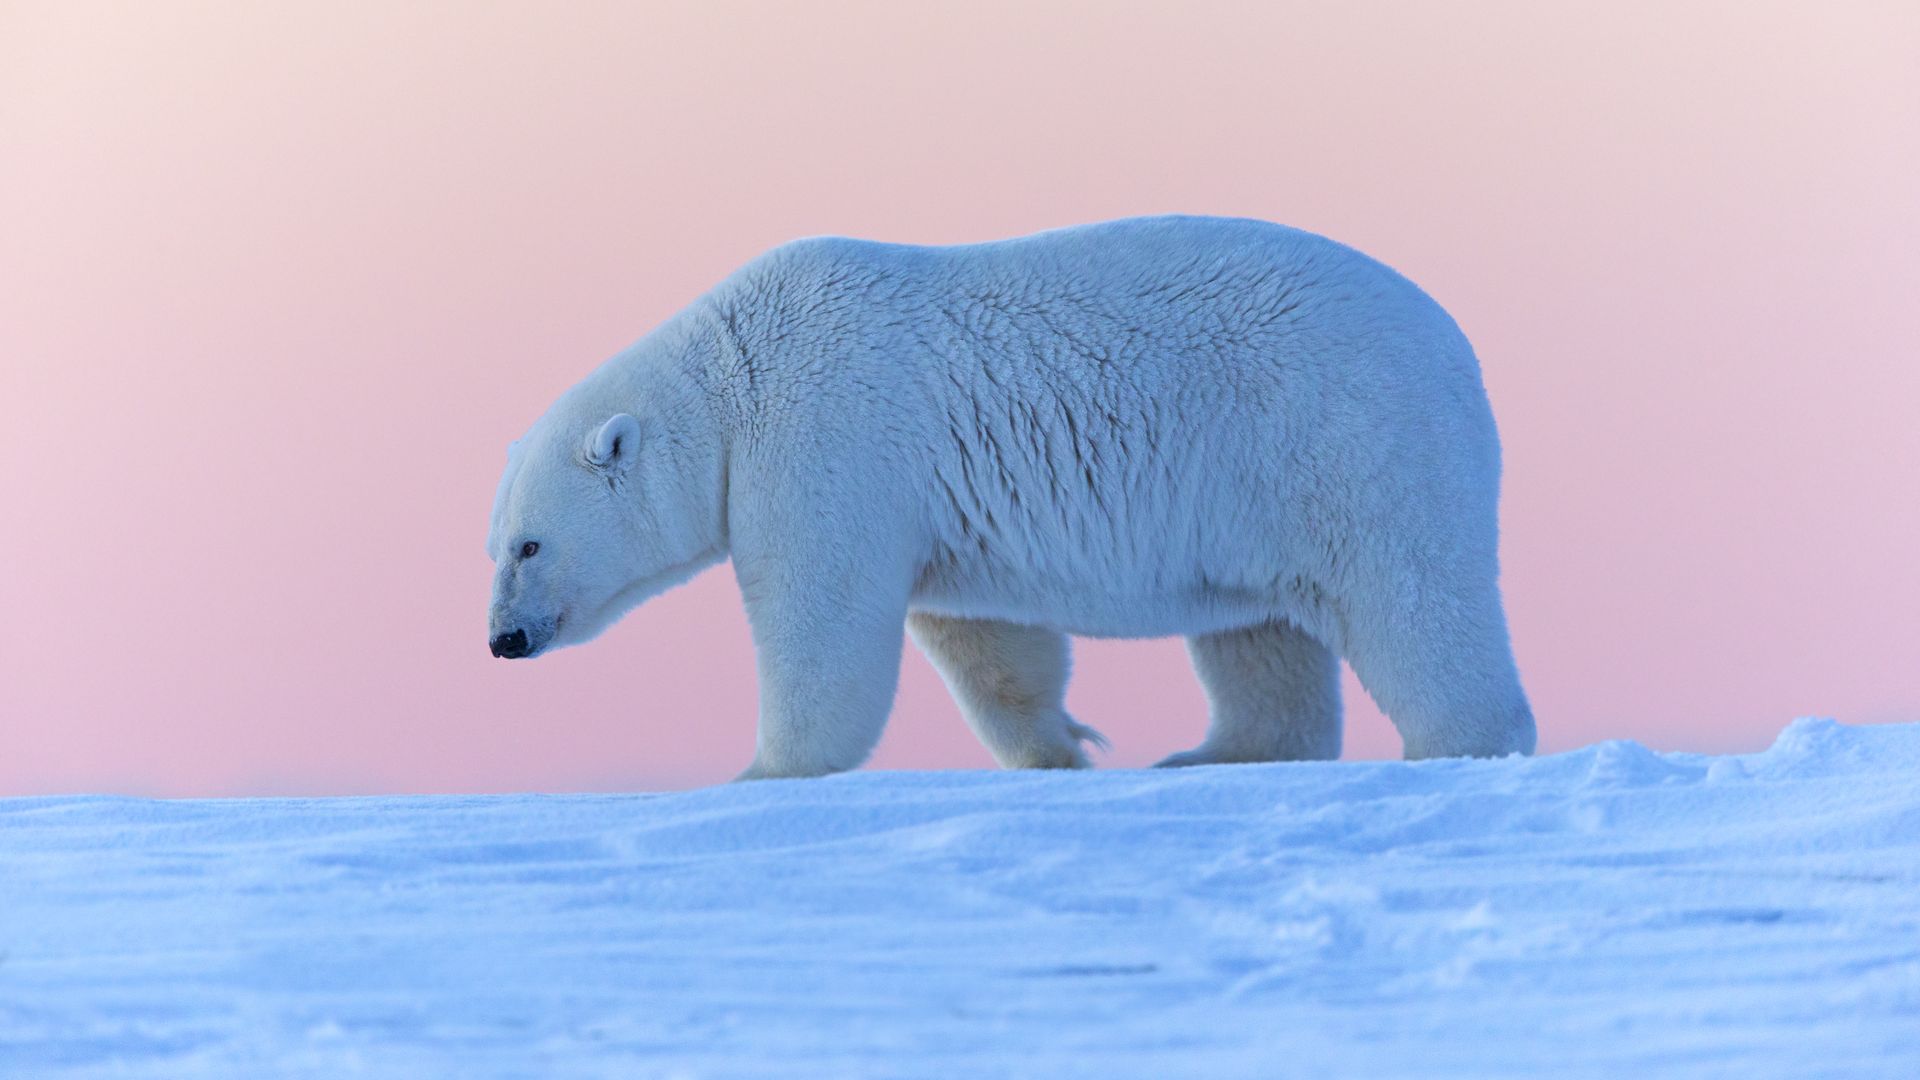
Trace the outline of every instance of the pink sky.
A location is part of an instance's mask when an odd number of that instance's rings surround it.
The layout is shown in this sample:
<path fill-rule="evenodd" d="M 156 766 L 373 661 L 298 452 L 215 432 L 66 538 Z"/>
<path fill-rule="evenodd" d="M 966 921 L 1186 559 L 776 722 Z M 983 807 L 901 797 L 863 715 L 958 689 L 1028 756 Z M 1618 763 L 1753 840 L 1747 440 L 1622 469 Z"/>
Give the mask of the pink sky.
<path fill-rule="evenodd" d="M 794 236 L 833 233 L 924 243 L 978 240 L 1133 214 L 1178 211 L 1258 216 L 1330 234 L 1399 268 L 1448 306 L 1477 346 L 1505 440 L 1504 581 L 1518 654 L 1548 752 L 1618 737 L 1665 749 L 1755 750 L 1798 714 L 1867 722 L 1920 718 L 1920 9 L 1910 4 L 1274 5 L 753 5 L 19 4 L 0 1 L 0 605 L 0 794 L 93 791 L 180 795 L 660 787 L 728 779 L 751 758 L 756 697 L 750 643 L 728 569 L 641 608 L 601 641 L 529 664 L 493 661 L 485 648 L 487 514 L 505 447 L 560 391 L 757 252 Z M 1179 642 L 1081 643 L 1070 707 L 1115 740 L 1107 765 L 1138 765 L 1199 741 L 1205 706 Z M 879 767 L 981 767 L 991 763 L 911 648 Z M 1348 756 L 1397 756 L 1398 738 L 1350 679 Z"/>

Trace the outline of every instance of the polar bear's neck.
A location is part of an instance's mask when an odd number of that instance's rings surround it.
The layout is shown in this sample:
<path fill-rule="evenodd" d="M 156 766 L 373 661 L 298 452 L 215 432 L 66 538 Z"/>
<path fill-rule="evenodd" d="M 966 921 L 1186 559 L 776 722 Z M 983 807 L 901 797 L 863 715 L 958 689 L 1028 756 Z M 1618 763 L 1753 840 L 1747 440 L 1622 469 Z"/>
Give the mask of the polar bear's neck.
<path fill-rule="evenodd" d="M 698 301 L 610 359 L 574 388 L 575 408 L 611 413 L 622 412 L 680 429 L 711 423 L 723 391 L 715 354 L 717 346 L 711 315 Z"/>

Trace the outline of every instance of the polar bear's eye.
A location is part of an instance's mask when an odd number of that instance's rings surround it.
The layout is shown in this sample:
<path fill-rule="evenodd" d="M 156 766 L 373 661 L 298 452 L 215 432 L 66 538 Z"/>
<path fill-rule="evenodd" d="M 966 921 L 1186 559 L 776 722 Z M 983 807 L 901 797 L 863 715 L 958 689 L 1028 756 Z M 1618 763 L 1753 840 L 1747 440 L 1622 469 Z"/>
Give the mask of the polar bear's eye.
<path fill-rule="evenodd" d="M 525 559 L 533 557 L 539 550 L 540 545 L 536 542 L 532 541 L 527 541 L 521 546 L 519 554 L 521 559 Z"/>

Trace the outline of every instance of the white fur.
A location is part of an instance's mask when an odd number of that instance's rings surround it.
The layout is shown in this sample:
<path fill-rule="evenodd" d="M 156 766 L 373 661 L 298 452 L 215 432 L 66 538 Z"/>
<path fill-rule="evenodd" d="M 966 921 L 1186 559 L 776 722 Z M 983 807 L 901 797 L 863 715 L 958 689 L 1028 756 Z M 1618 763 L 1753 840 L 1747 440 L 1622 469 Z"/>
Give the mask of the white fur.
<path fill-rule="evenodd" d="M 488 546 L 497 563 L 492 631 L 527 628 L 536 651 L 587 640 L 635 604 L 731 554 L 756 639 L 762 705 L 753 777 L 817 775 L 858 766 L 878 740 L 894 695 L 904 623 L 940 670 L 979 736 L 1007 766 L 1083 766 L 1080 740 L 1096 736 L 1062 711 L 1069 634 L 1123 637 L 1186 635 L 1215 713 L 1206 743 L 1167 764 L 1337 757 L 1340 742 L 1337 656 L 1344 656 L 1401 732 L 1408 757 L 1531 752 L 1535 728 L 1511 655 L 1496 578 L 1499 444 L 1472 350 L 1450 317 L 1410 282 L 1353 250 L 1298 230 L 1247 220 L 1174 217 L 1109 222 L 983 245 L 922 247 L 826 238 L 789 243 L 756 260 L 561 397 L 508 456 Z"/>

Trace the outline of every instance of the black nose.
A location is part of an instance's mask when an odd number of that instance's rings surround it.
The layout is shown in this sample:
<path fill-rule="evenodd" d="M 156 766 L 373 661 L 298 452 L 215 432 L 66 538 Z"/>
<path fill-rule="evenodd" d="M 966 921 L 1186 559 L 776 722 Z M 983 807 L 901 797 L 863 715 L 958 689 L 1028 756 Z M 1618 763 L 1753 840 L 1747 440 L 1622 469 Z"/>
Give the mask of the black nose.
<path fill-rule="evenodd" d="M 496 636 L 490 641 L 490 648 L 493 656 L 500 658 L 523 658 L 529 653 L 527 633 L 522 629 L 515 629 L 514 631 Z"/>

